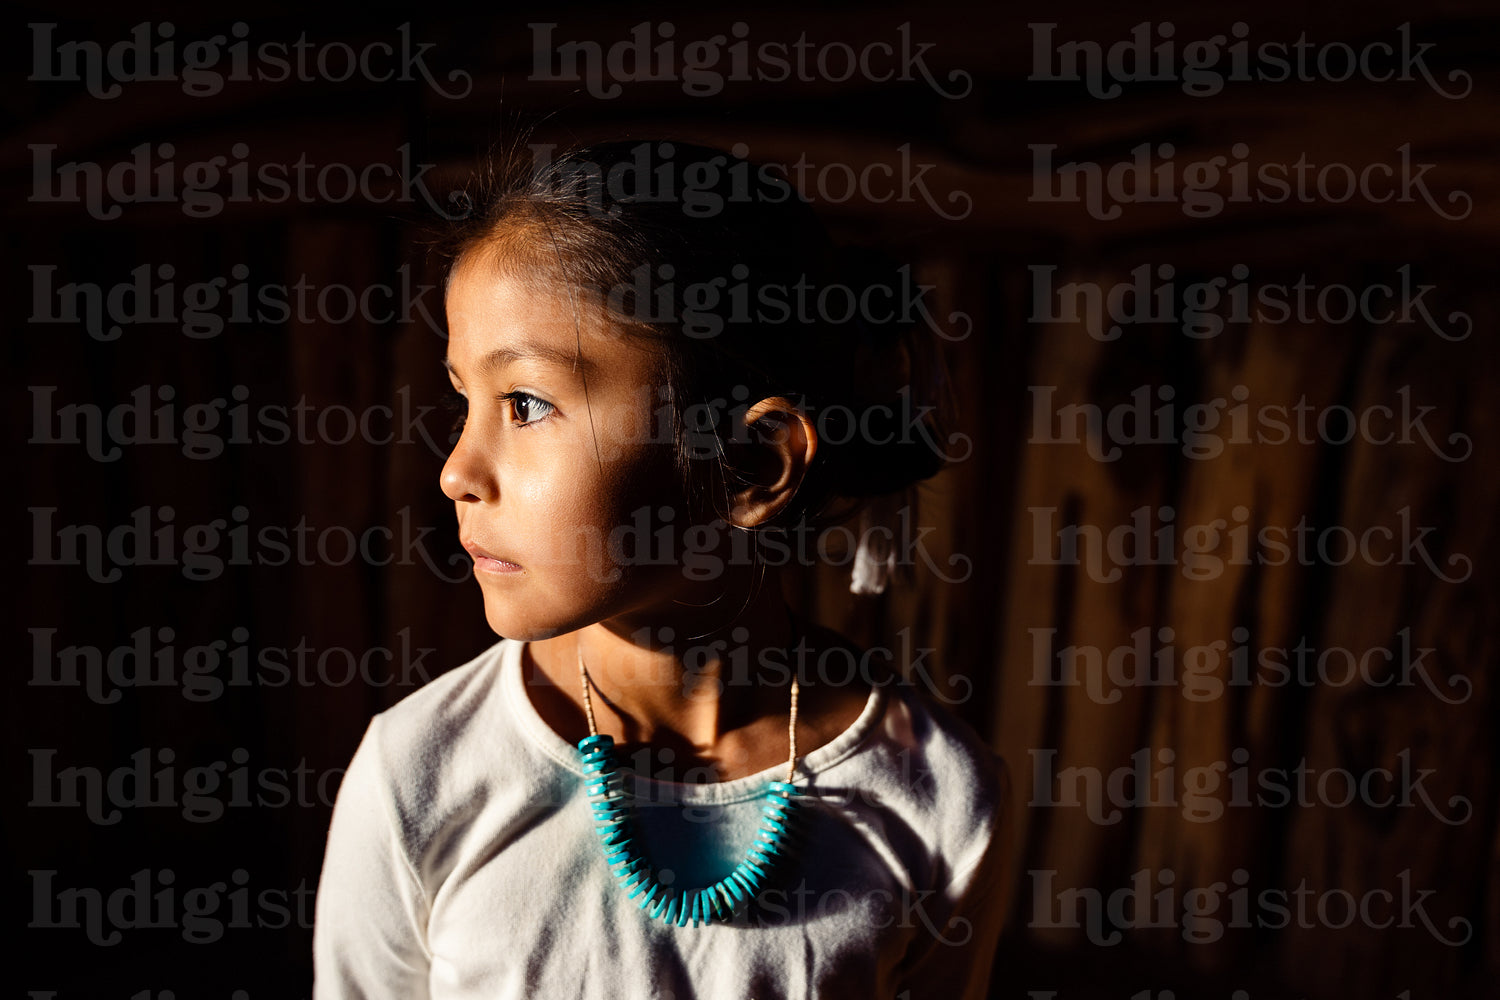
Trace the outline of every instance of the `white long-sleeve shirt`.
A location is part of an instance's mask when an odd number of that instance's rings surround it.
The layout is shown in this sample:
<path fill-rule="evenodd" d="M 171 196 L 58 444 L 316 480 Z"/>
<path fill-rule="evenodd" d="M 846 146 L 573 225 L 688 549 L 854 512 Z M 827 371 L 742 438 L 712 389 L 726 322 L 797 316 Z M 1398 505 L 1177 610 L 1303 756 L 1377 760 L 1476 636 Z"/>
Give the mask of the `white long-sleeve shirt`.
<path fill-rule="evenodd" d="M 503 640 L 472 661 L 439 678 L 373 719 L 339 789 L 316 903 L 314 1000 L 342 998 L 585 1000 L 787 1000 L 807 998 L 977 1000 L 985 995 L 1001 921 L 1001 767 L 972 730 L 910 685 L 876 686 L 854 725 L 798 762 L 801 823 L 795 854 L 754 902 L 725 925 L 671 927 L 639 910 L 608 869 L 593 822 L 576 748 L 545 724 L 524 690 L 521 641 Z M 720 783 L 671 783 L 626 775 L 626 795 L 653 868 L 671 868 L 680 886 L 706 886 L 731 870 L 755 836 L 767 782 L 785 776 L 783 767 Z"/>

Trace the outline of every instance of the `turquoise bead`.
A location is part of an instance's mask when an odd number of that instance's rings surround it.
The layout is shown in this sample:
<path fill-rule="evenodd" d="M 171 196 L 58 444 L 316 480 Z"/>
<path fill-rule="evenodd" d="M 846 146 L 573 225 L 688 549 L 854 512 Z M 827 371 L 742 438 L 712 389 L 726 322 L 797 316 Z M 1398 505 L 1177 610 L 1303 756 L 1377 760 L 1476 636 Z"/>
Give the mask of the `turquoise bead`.
<path fill-rule="evenodd" d="M 620 882 L 627 899 L 637 900 L 637 907 L 651 917 L 679 927 L 700 926 L 732 921 L 739 906 L 753 900 L 788 849 L 784 842 L 792 825 L 794 798 L 801 794 L 792 783 L 775 781 L 766 784 L 761 821 L 747 852 L 728 875 L 702 888 L 671 889 L 663 886 L 653 878 L 648 860 L 638 852 L 630 808 L 621 802 L 625 778 L 613 753 L 613 738 L 601 734 L 579 742 L 591 813 L 607 866 Z"/>

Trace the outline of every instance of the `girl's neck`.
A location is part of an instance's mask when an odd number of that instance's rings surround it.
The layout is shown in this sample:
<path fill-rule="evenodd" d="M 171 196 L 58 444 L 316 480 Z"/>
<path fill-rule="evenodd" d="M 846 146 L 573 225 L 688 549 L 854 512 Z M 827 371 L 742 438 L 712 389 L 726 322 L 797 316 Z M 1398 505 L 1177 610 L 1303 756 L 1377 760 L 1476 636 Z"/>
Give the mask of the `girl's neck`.
<path fill-rule="evenodd" d="M 598 729 L 613 736 L 629 755 L 633 746 L 647 745 L 675 772 L 679 781 L 693 767 L 711 767 L 717 780 L 757 772 L 786 758 L 790 683 L 804 631 L 789 612 L 776 577 L 770 573 L 742 613 L 726 621 L 735 610 L 722 602 L 703 608 L 675 605 L 638 616 L 620 616 L 558 637 L 529 644 L 530 657 L 540 674 L 531 696 L 545 719 L 570 743 L 588 734 L 578 663 L 580 652 L 587 670 Z"/>

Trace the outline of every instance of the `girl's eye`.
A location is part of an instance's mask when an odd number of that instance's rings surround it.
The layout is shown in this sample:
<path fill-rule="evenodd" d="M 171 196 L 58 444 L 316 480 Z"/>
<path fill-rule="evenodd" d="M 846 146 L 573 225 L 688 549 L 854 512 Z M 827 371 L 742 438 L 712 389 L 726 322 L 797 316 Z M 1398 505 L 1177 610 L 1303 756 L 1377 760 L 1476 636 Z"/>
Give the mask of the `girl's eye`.
<path fill-rule="evenodd" d="M 554 412 L 555 407 L 544 400 L 524 392 L 515 391 L 501 394 L 497 399 L 511 404 L 516 424 L 523 427 L 538 423 Z"/>
<path fill-rule="evenodd" d="M 517 391 L 500 394 L 496 400 L 510 405 L 515 426 L 522 428 L 539 423 L 555 411 L 553 404 L 527 393 Z M 450 444 L 455 444 L 466 423 L 469 402 L 466 396 L 456 391 L 444 393 L 442 400 L 443 407 L 455 415 L 451 431 Z"/>

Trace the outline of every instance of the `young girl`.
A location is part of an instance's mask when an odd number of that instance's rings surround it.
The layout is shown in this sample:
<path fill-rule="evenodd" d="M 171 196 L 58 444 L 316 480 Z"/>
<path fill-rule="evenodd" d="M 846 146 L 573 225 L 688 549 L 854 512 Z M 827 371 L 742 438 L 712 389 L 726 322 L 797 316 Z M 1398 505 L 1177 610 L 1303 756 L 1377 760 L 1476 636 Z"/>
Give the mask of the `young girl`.
<path fill-rule="evenodd" d="M 314 997 L 331 998 L 876 998 L 968 1000 L 985 996 L 1001 919 L 1001 768 L 974 733 L 870 653 L 790 612 L 779 585 L 780 568 L 827 556 L 817 534 L 938 471 L 943 437 L 918 405 L 927 377 L 897 281 L 849 283 L 807 205 L 776 174 L 711 149 L 661 141 L 597 146 L 488 182 L 454 240 L 447 286 L 448 372 L 467 414 L 442 476 L 498 644 L 373 719 L 338 792 L 317 899 Z M 856 568 L 864 589 L 878 588 L 894 557 L 872 558 L 880 532 L 862 537 Z"/>

